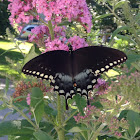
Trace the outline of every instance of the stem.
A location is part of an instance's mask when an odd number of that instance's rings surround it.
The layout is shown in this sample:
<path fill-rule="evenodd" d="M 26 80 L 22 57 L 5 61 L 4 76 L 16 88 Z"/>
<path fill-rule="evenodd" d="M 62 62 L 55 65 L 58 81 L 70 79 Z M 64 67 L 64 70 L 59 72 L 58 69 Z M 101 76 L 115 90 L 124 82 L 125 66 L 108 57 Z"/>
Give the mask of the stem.
<path fill-rule="evenodd" d="M 62 113 L 61 100 L 59 94 L 57 96 L 57 106 L 58 116 L 57 114 L 58 121 L 58 125 L 56 129 L 57 131 L 59 140 L 65 140 L 64 133 L 64 131 L 62 127 L 62 121 L 63 115 L 62 117 L 63 114 Z"/>
<path fill-rule="evenodd" d="M 67 121 L 71 119 L 78 111 L 76 110 L 73 114 L 68 117 L 68 119 L 63 122 L 63 127 L 65 125 Z"/>
<path fill-rule="evenodd" d="M 48 26 L 51 37 L 51 40 L 54 40 L 54 34 L 53 27 L 51 21 L 48 21 Z"/>
<path fill-rule="evenodd" d="M 51 36 L 51 40 L 54 40 L 54 34 L 53 27 L 51 21 L 52 20 L 48 21 L 48 25 L 42 18 L 39 18 L 40 21 L 49 28 L 49 31 Z M 37 12 L 35 10 L 34 12 L 32 11 L 28 12 L 26 13 L 28 13 L 32 15 L 32 16 L 36 16 L 37 14 Z"/>
<path fill-rule="evenodd" d="M 105 124 L 101 124 L 98 129 L 94 132 L 93 137 L 91 137 L 91 140 L 96 140 L 97 136 L 100 135 L 100 131 L 105 127 Z"/>
<path fill-rule="evenodd" d="M 104 4 L 112 13 L 113 13 L 116 18 L 118 18 L 119 21 L 122 21 L 122 24 L 125 25 L 126 25 L 121 19 L 114 11 L 114 10 L 111 9 L 108 5 L 108 3 L 107 5 L 105 1 Z"/>
<path fill-rule="evenodd" d="M 32 122 L 28 116 L 26 116 L 26 114 L 20 110 L 15 106 L 12 104 L 11 103 L 12 108 L 13 108 L 19 112 L 31 125 L 37 130 L 40 128 Z"/>
<path fill-rule="evenodd" d="M 24 53 L 22 51 L 19 46 L 19 44 L 18 46 L 15 40 L 14 41 L 14 42 L 16 46 L 16 48 L 20 51 L 23 56 L 24 57 L 25 57 Z"/>

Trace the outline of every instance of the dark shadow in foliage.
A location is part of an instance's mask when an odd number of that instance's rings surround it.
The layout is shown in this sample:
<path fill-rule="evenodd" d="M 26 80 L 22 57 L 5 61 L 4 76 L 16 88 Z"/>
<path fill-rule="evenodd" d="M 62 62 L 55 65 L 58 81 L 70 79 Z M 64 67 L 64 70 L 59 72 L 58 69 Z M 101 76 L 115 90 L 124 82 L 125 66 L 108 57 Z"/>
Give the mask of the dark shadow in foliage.
<path fill-rule="evenodd" d="M 4 53 L 5 51 L 4 49 L 0 49 L 0 60 L 0 65 L 9 65 L 8 61 L 7 63 L 5 57 L 6 56 L 16 62 L 17 62 L 22 59 L 23 59 L 23 57 L 21 53 L 20 52 L 12 51 L 11 51 Z M 1 55 L 3 53 L 5 54 Z"/>

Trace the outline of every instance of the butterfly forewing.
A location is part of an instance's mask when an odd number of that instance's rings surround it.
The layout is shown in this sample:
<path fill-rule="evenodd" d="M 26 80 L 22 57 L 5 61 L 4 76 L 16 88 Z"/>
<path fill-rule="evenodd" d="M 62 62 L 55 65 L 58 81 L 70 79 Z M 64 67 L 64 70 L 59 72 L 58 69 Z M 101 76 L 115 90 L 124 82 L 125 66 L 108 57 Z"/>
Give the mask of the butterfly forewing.
<path fill-rule="evenodd" d="M 48 79 L 52 79 L 52 77 L 54 77 L 56 73 L 62 73 L 71 75 L 71 74 L 70 57 L 69 52 L 67 52 L 62 50 L 59 50 L 55 51 L 51 51 L 40 55 L 31 60 L 27 63 L 25 65 L 22 70 L 23 72 L 24 73 L 28 75 L 32 75 L 38 77 L 36 78 Z"/>
<path fill-rule="evenodd" d="M 74 71 L 74 75 L 76 75 L 85 69 L 91 69 L 95 76 L 100 74 L 117 65 L 126 61 L 127 57 L 124 53 L 118 50 L 106 47 L 95 46 L 91 46 L 89 47 L 81 48 L 73 52 L 74 61 L 73 63 Z"/>

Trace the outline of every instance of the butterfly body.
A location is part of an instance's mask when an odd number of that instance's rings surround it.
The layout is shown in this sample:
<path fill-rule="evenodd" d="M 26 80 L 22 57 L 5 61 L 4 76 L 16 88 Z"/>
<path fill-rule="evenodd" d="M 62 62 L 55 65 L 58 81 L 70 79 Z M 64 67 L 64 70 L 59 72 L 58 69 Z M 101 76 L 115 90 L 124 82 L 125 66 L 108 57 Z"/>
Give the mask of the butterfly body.
<path fill-rule="evenodd" d="M 24 74 L 36 76 L 38 78 L 46 79 L 51 81 L 51 85 L 53 86 L 55 91 L 58 91 L 59 95 L 64 95 L 66 100 L 66 108 L 68 108 L 67 101 L 70 98 L 78 92 L 81 96 L 85 95 L 88 100 L 88 93 L 93 87 L 97 82 L 97 80 L 103 72 L 107 71 L 113 67 L 126 61 L 127 57 L 124 53 L 118 50 L 106 47 L 94 46 L 89 46 L 91 47 L 86 47 L 78 49 L 74 51 L 69 51 L 59 50 L 47 52 L 38 56 L 26 63 L 22 70 Z"/>

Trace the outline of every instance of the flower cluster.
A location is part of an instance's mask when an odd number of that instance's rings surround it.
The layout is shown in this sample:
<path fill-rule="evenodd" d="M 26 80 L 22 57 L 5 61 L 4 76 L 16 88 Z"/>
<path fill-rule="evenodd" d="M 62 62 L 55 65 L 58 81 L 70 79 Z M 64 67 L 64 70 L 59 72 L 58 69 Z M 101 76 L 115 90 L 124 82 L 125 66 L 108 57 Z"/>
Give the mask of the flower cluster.
<path fill-rule="evenodd" d="M 95 131 L 96 126 L 98 126 L 97 129 L 99 126 L 99 125 L 104 124 L 104 126 L 100 132 L 101 134 L 104 130 L 105 132 L 103 133 L 107 133 L 109 135 L 113 135 L 117 137 L 121 137 L 122 136 L 121 132 L 119 128 L 121 127 L 124 130 L 128 129 L 128 122 L 123 118 L 120 120 L 119 120 L 115 117 L 112 116 L 105 112 L 100 109 L 99 109 L 94 106 L 93 106 L 90 105 L 85 108 L 84 109 L 84 114 L 86 115 L 82 116 L 81 116 L 79 112 L 76 117 L 75 115 L 74 118 L 77 123 L 83 123 L 87 125 L 85 126 L 89 127 L 88 129 L 92 131 L 94 130 L 95 133 L 96 133 L 96 129 Z M 91 125 L 91 126 L 88 125 L 92 124 Z M 107 127 L 106 128 L 106 129 L 103 128 Z"/>
<path fill-rule="evenodd" d="M 95 87 L 97 90 L 96 94 L 97 93 L 99 95 L 107 94 L 107 92 L 110 87 L 109 87 L 107 82 L 104 80 L 99 78 L 97 81 L 97 85 L 96 83 Z"/>
<path fill-rule="evenodd" d="M 89 121 L 91 117 L 92 118 L 93 113 L 94 115 L 99 113 L 100 115 L 100 110 L 98 109 L 94 106 L 88 105 L 85 109 L 84 107 L 84 111 L 85 115 L 84 116 L 80 116 L 80 113 L 77 114 L 77 116 L 74 116 L 75 121 L 78 122 L 82 122 L 84 120 L 88 121 L 88 119 Z"/>
<path fill-rule="evenodd" d="M 69 49 L 67 44 L 66 43 L 67 38 L 66 40 L 66 38 L 62 38 L 62 39 L 57 38 L 52 41 L 47 42 L 47 40 L 45 44 L 46 48 L 45 52 L 55 50 L 63 50 L 68 51 Z"/>
<path fill-rule="evenodd" d="M 45 0 L 8 0 L 12 3 L 9 4 L 8 10 L 9 9 L 11 13 L 10 20 L 12 24 L 15 23 L 27 23 L 34 18 L 40 19 L 39 18 L 41 17 L 38 17 L 40 13 L 46 17 L 42 20 L 45 20 L 46 22 L 50 20 L 55 22 L 55 24 L 60 23 L 65 19 L 71 22 L 72 21 L 76 21 L 82 23 L 82 24 L 87 30 L 89 32 L 92 26 L 91 15 L 88 9 L 86 2 L 86 0 Z"/>
<path fill-rule="evenodd" d="M 72 36 L 74 37 L 70 37 L 68 40 L 68 41 L 71 45 L 73 47 L 73 51 L 74 50 L 84 47 L 87 47 L 88 45 L 84 38 L 80 38 L 79 36 Z"/>
<path fill-rule="evenodd" d="M 32 9 L 33 11 L 32 0 L 23 0 L 25 1 L 19 0 L 8 0 L 11 2 L 8 7 L 9 11 L 10 9 L 11 15 L 9 19 L 12 25 L 15 23 L 19 23 L 17 24 L 24 23 L 29 23 L 30 20 L 33 20 L 34 17 L 33 16 L 28 14 L 27 16 L 27 12 L 31 11 Z"/>
<path fill-rule="evenodd" d="M 41 79 L 40 81 L 36 82 L 28 82 L 26 83 L 22 81 L 18 83 L 16 87 L 15 88 L 15 92 L 13 94 L 14 99 L 15 98 L 21 96 L 25 96 L 30 92 L 31 88 L 35 87 L 39 87 L 42 91 L 43 92 L 49 92 L 47 91 L 51 88 L 47 87 L 46 86 L 42 81 Z M 18 99 L 18 101 L 21 101 L 23 99 Z"/>
<path fill-rule="evenodd" d="M 73 51 L 74 50 L 84 47 L 88 46 L 88 45 L 85 40 L 86 39 L 81 38 L 78 36 L 73 36 L 75 37 L 71 37 L 68 39 L 64 38 L 66 37 L 61 38 L 57 38 L 52 41 L 47 41 L 47 39 L 45 44 L 46 48 L 46 53 L 47 51 L 56 50 L 62 50 L 69 51 L 68 43 L 69 44 L 73 47 Z"/>
<path fill-rule="evenodd" d="M 134 72 L 136 73 L 130 73 L 132 74 L 128 76 L 126 75 L 118 76 L 116 81 L 113 81 L 110 86 L 112 87 L 110 88 L 112 89 L 108 90 L 108 96 L 114 95 L 118 98 L 116 98 L 116 103 L 120 104 L 125 105 L 125 107 L 130 109 L 130 108 L 136 111 L 140 112 L 140 108 L 138 102 L 139 104 L 140 98 L 139 96 L 140 92 L 140 73 L 138 72 Z"/>
<path fill-rule="evenodd" d="M 39 26 L 38 26 L 32 29 L 31 32 L 31 33 L 33 33 L 28 36 L 29 37 L 29 41 L 33 43 L 35 43 L 39 46 L 44 46 L 44 36 L 49 36 L 49 30 L 47 26 L 41 25 Z"/>

